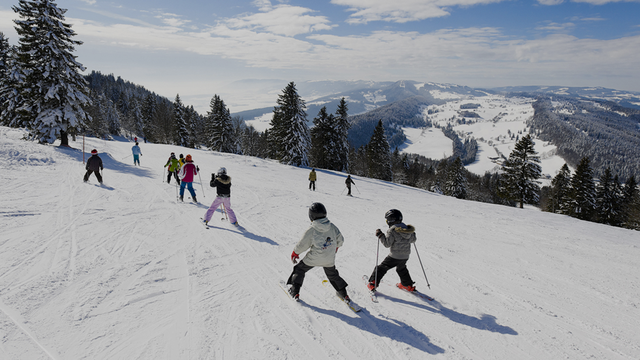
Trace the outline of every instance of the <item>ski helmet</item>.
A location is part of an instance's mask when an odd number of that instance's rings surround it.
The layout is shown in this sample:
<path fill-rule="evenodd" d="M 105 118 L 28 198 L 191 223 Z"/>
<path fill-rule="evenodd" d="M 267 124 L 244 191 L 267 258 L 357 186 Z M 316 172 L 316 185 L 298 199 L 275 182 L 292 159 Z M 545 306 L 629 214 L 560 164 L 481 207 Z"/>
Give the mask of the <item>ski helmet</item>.
<path fill-rule="evenodd" d="M 192 160 L 192 156 L 189 154 L 188 154 L 185 159 L 186 161 L 191 162 Z"/>
<path fill-rule="evenodd" d="M 390 226 L 397 223 L 402 222 L 403 218 L 402 214 L 399 210 L 395 209 L 390 209 L 392 210 L 387 211 L 385 215 L 386 223 Z"/>
<path fill-rule="evenodd" d="M 181 154 L 180 153 L 179 158 L 184 158 L 183 154 Z"/>
<path fill-rule="evenodd" d="M 226 175 L 227 173 L 227 171 L 225 167 L 221 167 L 218 171 L 218 175 L 220 176 L 221 175 Z"/>
<path fill-rule="evenodd" d="M 95 154 L 94 155 L 98 153 L 96 149 L 93 149 L 91 152 L 91 154 Z"/>
<path fill-rule="evenodd" d="M 321 203 L 316 202 L 312 204 L 309 208 L 309 219 L 312 221 L 326 217 L 327 213 L 325 206 Z"/>

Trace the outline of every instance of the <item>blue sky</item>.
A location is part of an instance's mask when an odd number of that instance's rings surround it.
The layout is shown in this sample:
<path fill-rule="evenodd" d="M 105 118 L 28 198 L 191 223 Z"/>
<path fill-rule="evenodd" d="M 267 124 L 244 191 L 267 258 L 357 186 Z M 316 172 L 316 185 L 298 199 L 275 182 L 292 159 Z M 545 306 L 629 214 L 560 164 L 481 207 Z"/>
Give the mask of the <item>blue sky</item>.
<path fill-rule="evenodd" d="M 85 42 L 75 50 L 79 60 L 87 69 L 114 74 L 172 99 L 178 92 L 185 102 L 204 113 L 213 94 L 220 94 L 232 112 L 264 106 L 278 97 L 266 89 L 244 89 L 230 84 L 243 79 L 267 79 L 282 80 L 281 90 L 289 81 L 324 80 L 428 81 L 482 87 L 529 85 L 601 86 L 624 90 L 640 91 L 640 1 L 581 0 L 502 1 L 496 0 L 388 0 L 274 1 L 116 0 L 58 0 L 58 6 L 67 10 L 66 19 L 77 33 L 76 39 Z M 9 0 L 0 5 L 0 29 L 13 45 L 18 41 L 12 21 L 17 15 L 10 8 L 19 1 Z"/>

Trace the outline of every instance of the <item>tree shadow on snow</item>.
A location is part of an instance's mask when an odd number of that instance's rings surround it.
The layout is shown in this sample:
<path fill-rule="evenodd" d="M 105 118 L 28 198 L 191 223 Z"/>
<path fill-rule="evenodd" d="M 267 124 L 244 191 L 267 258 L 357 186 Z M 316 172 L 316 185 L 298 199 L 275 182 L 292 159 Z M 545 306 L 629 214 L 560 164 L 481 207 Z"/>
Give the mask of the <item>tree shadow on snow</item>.
<path fill-rule="evenodd" d="M 422 309 L 433 313 L 442 315 L 454 322 L 469 326 L 476 329 L 489 331 L 507 335 L 518 335 L 518 332 L 509 327 L 498 324 L 494 316 L 487 314 L 482 314 L 479 318 L 460 313 L 456 311 L 443 306 L 437 300 L 431 301 L 424 300 L 423 303 L 408 301 L 390 296 L 385 294 L 378 293 L 377 297 L 387 299 L 391 301 Z M 432 306 L 427 306 L 426 304 L 434 305 Z"/>
<path fill-rule="evenodd" d="M 128 165 L 119 160 L 114 159 L 109 153 L 98 153 L 103 162 L 104 170 L 108 172 L 111 171 L 115 171 L 127 174 L 151 178 L 155 177 L 151 171 L 140 166 Z M 55 147 L 55 150 L 73 158 L 80 162 L 83 162 L 83 153 L 81 150 L 69 147 Z M 84 153 L 84 159 L 85 163 L 91 156 L 91 153 Z"/>
<path fill-rule="evenodd" d="M 315 312 L 334 317 L 350 325 L 377 336 L 384 337 L 406 344 L 421 351 L 434 355 L 444 353 L 444 349 L 430 342 L 429 338 L 409 325 L 401 321 L 390 319 L 383 319 L 373 316 L 364 307 L 360 312 L 360 317 L 350 317 L 334 310 L 323 309 L 309 304 L 304 304 Z"/>

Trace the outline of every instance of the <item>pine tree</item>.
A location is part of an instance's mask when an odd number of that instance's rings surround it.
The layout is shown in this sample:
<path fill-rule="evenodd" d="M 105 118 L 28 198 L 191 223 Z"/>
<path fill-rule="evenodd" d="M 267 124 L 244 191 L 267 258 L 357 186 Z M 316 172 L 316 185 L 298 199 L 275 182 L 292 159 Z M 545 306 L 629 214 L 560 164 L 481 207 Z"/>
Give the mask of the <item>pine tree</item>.
<path fill-rule="evenodd" d="M 157 131 L 155 123 L 155 118 L 157 106 L 156 97 L 154 94 L 148 94 L 145 98 L 142 106 L 141 113 L 143 121 L 143 133 L 147 140 L 153 142 L 157 142 L 156 133 Z"/>
<path fill-rule="evenodd" d="M 2 32 L 0 32 L 0 124 L 13 127 L 23 127 L 18 123 L 17 110 L 22 104 L 22 99 L 18 90 L 18 85 L 23 81 L 24 77 L 17 64 L 16 57 L 16 48 L 9 45 L 8 40 Z"/>
<path fill-rule="evenodd" d="M 445 195 L 451 196 L 455 197 L 459 199 L 465 199 L 467 195 L 467 180 L 465 174 L 465 169 L 460 157 L 457 157 L 455 161 L 451 163 L 447 170 L 447 179 L 443 190 Z"/>
<path fill-rule="evenodd" d="M 19 5 L 12 8 L 19 16 L 21 20 L 14 20 L 17 32 L 20 37 L 17 60 L 21 69 L 25 75 L 25 80 L 19 90 L 25 101 L 18 112 L 29 125 L 30 135 L 42 142 L 51 143 L 57 139 L 61 139 L 61 145 L 68 145 L 68 134 L 83 126 L 88 119 L 82 107 L 90 103 L 87 84 L 80 72 L 85 70 L 72 53 L 82 42 L 71 39 L 76 34 L 64 20 L 65 9 L 59 9 L 54 1 L 46 0 L 20 0 Z"/>
<path fill-rule="evenodd" d="M 610 168 L 606 168 L 604 173 L 601 177 L 596 190 L 596 207 L 597 221 L 606 224 L 617 226 L 621 223 L 621 196 L 620 192 L 621 190 L 618 178 L 612 176 Z"/>
<path fill-rule="evenodd" d="M 268 140 L 269 140 L 270 156 L 278 160 L 282 163 L 297 166 L 308 166 L 308 153 L 310 146 L 310 135 L 308 127 L 306 123 L 306 106 L 304 101 L 298 94 L 294 82 L 290 82 L 280 95 L 277 104 L 279 105 L 274 108 Z"/>
<path fill-rule="evenodd" d="M 390 147 L 385 134 L 382 120 L 379 120 L 379 122 L 375 128 L 369 143 L 367 145 L 367 163 L 368 177 L 388 181 L 392 180 L 391 158 Z"/>
<path fill-rule="evenodd" d="M 557 213 L 566 214 L 568 211 L 568 205 L 571 188 L 570 186 L 571 174 L 567 164 L 565 163 L 554 178 L 551 183 L 552 188 L 548 205 L 546 211 Z"/>
<path fill-rule="evenodd" d="M 333 130 L 329 121 L 329 117 L 326 110 L 326 107 L 322 107 L 315 118 L 313 119 L 314 127 L 310 130 L 311 142 L 311 147 L 309 153 L 310 163 L 313 167 L 325 169 L 330 169 L 331 161 L 331 148 L 335 146 L 331 139 Z"/>
<path fill-rule="evenodd" d="M 348 171 L 350 148 L 348 140 L 348 132 L 351 125 L 350 124 L 348 118 L 348 106 L 344 97 L 341 99 L 336 111 L 336 115 L 334 125 L 334 132 L 337 136 L 335 143 L 335 148 L 334 150 L 337 155 L 336 160 L 336 164 L 332 165 L 332 169 L 340 171 Z"/>
<path fill-rule="evenodd" d="M 590 161 L 588 157 L 585 157 L 581 159 L 571 180 L 571 192 L 568 213 L 570 216 L 585 220 L 591 221 L 593 219 L 593 215 L 596 205 L 596 195 L 595 184 L 593 178 L 593 171 L 590 165 Z"/>
<path fill-rule="evenodd" d="M 517 142 L 514 149 L 507 160 L 503 164 L 502 169 L 505 175 L 504 182 L 505 187 L 504 192 L 509 199 L 516 201 L 520 203 L 520 208 L 523 208 L 524 203 L 537 204 L 539 201 L 540 188 L 538 179 L 541 175 L 540 159 L 534 149 L 534 144 L 530 135 L 526 135 L 521 140 Z"/>
<path fill-rule="evenodd" d="M 186 113 L 185 108 L 178 94 L 177 94 L 173 104 L 173 112 L 175 124 L 175 128 L 174 139 L 176 145 L 181 146 L 188 147 L 189 143 L 189 136 L 190 132 L 187 124 Z"/>
<path fill-rule="evenodd" d="M 218 95 L 214 95 L 210 102 L 210 109 L 207 114 L 205 129 L 206 135 L 206 144 L 211 150 L 220 152 L 231 153 L 236 153 L 236 140 L 234 134 L 234 129 L 229 109 L 226 106 L 224 102 Z"/>
<path fill-rule="evenodd" d="M 632 175 L 626 181 L 622 190 L 622 209 L 623 213 L 622 222 L 623 226 L 630 229 L 640 230 L 640 191 L 634 176 Z"/>

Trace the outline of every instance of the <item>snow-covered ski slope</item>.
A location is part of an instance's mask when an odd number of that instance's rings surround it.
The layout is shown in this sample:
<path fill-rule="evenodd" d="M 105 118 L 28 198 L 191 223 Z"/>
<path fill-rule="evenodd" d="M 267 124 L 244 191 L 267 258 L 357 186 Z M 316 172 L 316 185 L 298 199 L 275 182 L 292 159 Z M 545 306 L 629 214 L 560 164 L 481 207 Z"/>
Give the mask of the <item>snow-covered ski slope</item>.
<path fill-rule="evenodd" d="M 308 169 L 285 166 L 272 161 L 164 145 L 142 144 L 141 167 L 133 167 L 130 142 L 86 139 L 86 151 L 97 148 L 105 164 L 104 186 L 98 186 L 95 177 L 83 184 L 82 139 L 71 143 L 73 150 L 21 141 L 22 131 L 0 127 L 0 360 L 128 359 L 640 359 L 640 233 L 528 209 L 519 209 L 460 200 L 394 184 L 355 177 L 354 198 L 343 196 L 345 174 L 318 170 L 317 192 L 308 191 Z M 301 291 L 301 303 L 292 302 L 277 284 L 291 272 L 290 253 L 308 224 L 307 207 L 316 200 L 325 204 L 330 217 L 346 238 L 337 255 L 337 267 L 349 285 L 349 296 L 364 309 L 356 315 L 321 283 L 325 276 L 321 269 L 310 270 Z M 389 208 L 400 208 L 407 222 L 417 227 L 417 246 L 432 289 L 428 288 L 415 252 L 407 264 L 419 290 L 436 298 L 431 303 L 396 288 L 396 272 L 390 271 L 379 288 L 378 303 L 372 303 L 361 277 L 371 272 L 376 261 L 375 228 L 385 229 L 384 214 Z M 200 183 L 194 184 L 201 204 L 176 203 L 176 185 L 163 182 L 163 167 L 171 151 L 191 155 L 202 171 L 203 191 Z M 207 186 L 210 174 L 225 165 L 232 180 L 232 204 L 242 228 L 233 227 L 216 211 L 210 230 L 198 223 L 216 194 Z M 381 246 L 380 261 L 388 252 Z"/>

